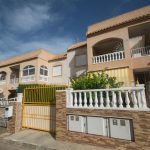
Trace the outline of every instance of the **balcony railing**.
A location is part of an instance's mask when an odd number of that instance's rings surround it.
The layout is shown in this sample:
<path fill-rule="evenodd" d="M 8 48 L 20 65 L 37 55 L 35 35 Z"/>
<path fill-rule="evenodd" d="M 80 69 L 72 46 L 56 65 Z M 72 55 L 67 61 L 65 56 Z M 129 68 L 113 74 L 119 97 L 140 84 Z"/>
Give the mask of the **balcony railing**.
<path fill-rule="evenodd" d="M 0 85 L 6 84 L 6 80 L 0 80 Z"/>
<path fill-rule="evenodd" d="M 7 106 L 9 105 L 9 101 L 6 100 L 6 98 L 0 98 L 0 107 Z"/>
<path fill-rule="evenodd" d="M 46 76 L 40 75 L 39 80 L 41 81 L 48 82 L 48 76 Z"/>
<path fill-rule="evenodd" d="M 24 76 L 21 78 L 21 82 L 30 82 L 35 81 L 35 75 L 31 75 L 29 76 Z"/>
<path fill-rule="evenodd" d="M 142 47 L 134 49 L 131 50 L 131 53 L 132 57 L 135 57 L 133 58 L 138 57 L 150 55 L 150 46 L 146 46 L 148 47 Z"/>
<path fill-rule="evenodd" d="M 102 55 L 96 56 L 93 57 L 93 64 L 102 63 L 113 61 L 116 61 L 121 60 L 125 58 L 124 53 L 124 51 L 118 51 L 120 52 L 115 52 Z"/>
<path fill-rule="evenodd" d="M 10 84 L 11 84 L 15 85 L 19 83 L 19 78 L 13 78 L 15 79 L 10 79 Z"/>
<path fill-rule="evenodd" d="M 121 109 L 138 110 L 142 109 L 141 110 L 147 109 L 146 97 L 145 96 L 145 91 L 144 87 L 124 87 L 126 88 L 121 88 L 105 89 L 87 90 L 67 90 L 67 98 L 66 107 L 69 108 L 81 108 L 100 109 Z"/>

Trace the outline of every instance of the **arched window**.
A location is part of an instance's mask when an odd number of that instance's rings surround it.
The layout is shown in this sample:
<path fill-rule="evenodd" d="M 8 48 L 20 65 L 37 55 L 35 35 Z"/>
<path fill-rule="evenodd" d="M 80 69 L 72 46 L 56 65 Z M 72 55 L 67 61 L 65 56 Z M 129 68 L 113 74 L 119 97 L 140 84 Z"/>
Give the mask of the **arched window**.
<path fill-rule="evenodd" d="M 6 73 L 7 72 L 4 71 L 0 72 L 0 80 L 6 80 Z"/>
<path fill-rule="evenodd" d="M 23 72 L 23 76 L 25 76 L 34 75 L 35 73 L 35 67 L 31 65 L 27 65 L 29 66 L 24 67 Z"/>
<path fill-rule="evenodd" d="M 40 68 L 40 75 L 47 76 L 48 76 L 48 68 L 46 66 L 42 65 Z"/>

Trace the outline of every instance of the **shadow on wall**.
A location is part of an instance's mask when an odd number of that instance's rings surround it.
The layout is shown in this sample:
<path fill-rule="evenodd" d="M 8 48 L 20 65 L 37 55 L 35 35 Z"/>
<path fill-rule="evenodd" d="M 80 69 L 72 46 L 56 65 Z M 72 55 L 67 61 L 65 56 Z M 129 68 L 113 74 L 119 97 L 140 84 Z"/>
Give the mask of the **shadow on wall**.
<path fill-rule="evenodd" d="M 51 107 L 50 105 L 50 113 L 49 111 L 50 115 L 50 121 L 49 119 L 50 123 L 50 133 L 53 138 L 55 138 L 56 128 L 56 105 L 52 105 Z"/>
<path fill-rule="evenodd" d="M 86 55 L 87 57 L 87 49 L 85 48 L 79 48 L 78 50 L 74 50 L 70 51 L 68 55 L 69 55 L 68 57 L 70 58 L 69 63 L 70 77 L 71 78 L 72 78 L 85 74 L 87 71 L 87 59 L 84 61 L 86 61 L 86 65 L 77 66 L 76 60 L 77 61 L 76 57 L 83 55 Z"/>
<path fill-rule="evenodd" d="M 17 95 L 16 90 L 9 90 L 10 95 L 9 93 L 8 98 L 8 99 L 12 98 L 17 97 Z"/>

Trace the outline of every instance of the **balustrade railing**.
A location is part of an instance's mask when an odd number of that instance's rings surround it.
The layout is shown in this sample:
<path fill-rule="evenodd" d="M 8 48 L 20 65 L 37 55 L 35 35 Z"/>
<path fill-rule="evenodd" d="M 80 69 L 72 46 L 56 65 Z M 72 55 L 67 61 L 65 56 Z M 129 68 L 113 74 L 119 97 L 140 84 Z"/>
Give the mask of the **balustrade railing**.
<path fill-rule="evenodd" d="M 21 78 L 21 82 L 28 82 L 35 81 L 35 76 L 33 75 L 29 75 L 31 76 L 24 76 Z"/>
<path fill-rule="evenodd" d="M 124 53 L 124 51 L 118 51 L 120 52 L 115 52 L 102 55 L 96 56 L 93 57 L 93 64 L 102 63 L 113 61 L 116 61 L 121 60 L 125 58 Z"/>
<path fill-rule="evenodd" d="M 17 97 L 13 97 L 15 98 L 10 98 L 8 99 L 9 103 L 11 101 L 17 101 Z"/>
<path fill-rule="evenodd" d="M 125 88 L 120 88 L 104 89 L 86 90 L 71 90 L 73 89 L 67 90 L 67 98 L 66 107 L 71 108 L 86 108 L 105 109 L 105 108 L 110 109 L 147 109 L 147 106 L 145 94 L 145 88 L 143 87 L 123 87 Z"/>
<path fill-rule="evenodd" d="M 9 101 L 6 100 L 6 98 L 0 98 L 0 107 L 7 106 L 9 105 Z"/>
<path fill-rule="evenodd" d="M 138 57 L 150 55 L 150 46 L 146 46 L 148 47 L 142 47 L 134 49 L 131 50 L 131 53 L 132 57 L 135 57 L 133 58 Z"/>
<path fill-rule="evenodd" d="M 10 79 L 10 84 L 18 84 L 19 82 L 19 78 L 12 78 L 14 79 Z"/>
<path fill-rule="evenodd" d="M 39 80 L 41 81 L 48 82 L 48 76 L 46 76 L 40 75 Z"/>
<path fill-rule="evenodd" d="M 0 80 L 0 85 L 6 84 L 6 80 Z"/>

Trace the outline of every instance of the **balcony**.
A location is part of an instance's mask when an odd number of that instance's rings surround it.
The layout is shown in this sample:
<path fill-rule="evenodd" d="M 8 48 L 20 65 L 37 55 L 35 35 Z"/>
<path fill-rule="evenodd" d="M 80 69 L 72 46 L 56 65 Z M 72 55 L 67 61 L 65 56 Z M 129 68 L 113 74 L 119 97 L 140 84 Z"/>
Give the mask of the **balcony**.
<path fill-rule="evenodd" d="M 121 60 L 125 58 L 124 51 L 118 51 L 120 52 L 115 52 L 102 55 L 96 56 L 93 57 L 93 64 L 102 63 L 113 61 L 117 61 Z"/>
<path fill-rule="evenodd" d="M 44 82 L 48 82 L 48 76 L 40 75 L 39 80 Z"/>
<path fill-rule="evenodd" d="M 24 76 L 21 78 L 21 82 L 31 82 L 35 81 L 35 75 L 31 75 L 29 76 Z"/>
<path fill-rule="evenodd" d="M 93 54 L 92 63 L 95 64 L 104 63 L 113 61 L 117 61 L 121 60 L 125 58 L 124 51 L 123 40 L 118 38 L 109 38 L 98 42 L 94 45 L 93 46 L 92 51 L 93 49 Z"/>
<path fill-rule="evenodd" d="M 14 85 L 19 84 L 19 78 L 12 78 L 14 79 L 10 79 L 10 84 Z"/>
<path fill-rule="evenodd" d="M 67 90 L 67 100 L 66 104 L 67 108 L 79 108 L 98 109 L 112 109 L 131 110 L 146 110 L 148 109 L 147 106 L 144 87 L 124 87 L 122 88 L 104 89 L 86 90 Z"/>
<path fill-rule="evenodd" d="M 0 85 L 2 85 L 6 84 L 6 80 L 0 80 Z"/>
<path fill-rule="evenodd" d="M 134 58 L 145 56 L 146 56 L 150 55 L 150 46 L 146 46 L 148 47 L 142 47 L 134 49 L 131 50 L 131 56 Z"/>

